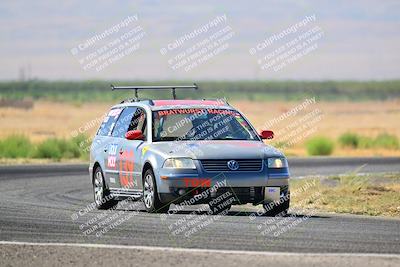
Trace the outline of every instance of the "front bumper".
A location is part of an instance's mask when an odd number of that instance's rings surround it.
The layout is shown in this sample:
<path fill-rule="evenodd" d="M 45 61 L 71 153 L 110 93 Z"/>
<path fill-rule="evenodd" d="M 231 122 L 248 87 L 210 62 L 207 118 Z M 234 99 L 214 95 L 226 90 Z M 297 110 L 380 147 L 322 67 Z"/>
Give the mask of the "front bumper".
<path fill-rule="evenodd" d="M 197 204 L 208 204 L 211 200 L 216 198 L 227 193 L 235 199 L 232 204 L 236 205 L 240 205 L 250 203 L 254 205 L 262 204 L 266 204 L 272 202 L 264 198 L 265 187 L 223 187 L 218 189 L 214 195 L 209 194 L 202 195 L 207 190 L 203 188 L 186 188 L 186 191 L 182 194 L 180 194 L 180 188 L 170 188 L 172 192 L 166 193 L 159 193 L 159 197 L 162 203 L 171 203 L 178 204 L 183 202 L 188 203 L 192 205 Z M 288 199 L 290 194 L 289 187 L 288 185 L 279 186 L 280 190 L 280 199 Z"/>
<path fill-rule="evenodd" d="M 196 170 L 162 169 L 158 169 L 158 191 L 161 201 L 165 203 L 169 202 L 178 203 L 191 198 L 197 194 L 201 194 L 205 190 L 212 188 L 217 188 L 216 193 L 211 193 L 206 197 L 200 198 L 203 200 L 195 204 L 205 203 L 210 199 L 216 197 L 220 194 L 229 191 L 235 196 L 235 200 L 234 204 L 244 204 L 248 203 L 259 204 L 264 201 L 264 187 L 280 187 L 281 196 L 289 195 L 289 172 L 288 168 L 274 169 L 269 169 L 263 164 L 261 171 L 240 171 L 218 172 L 206 172 L 198 161 L 195 160 Z"/>

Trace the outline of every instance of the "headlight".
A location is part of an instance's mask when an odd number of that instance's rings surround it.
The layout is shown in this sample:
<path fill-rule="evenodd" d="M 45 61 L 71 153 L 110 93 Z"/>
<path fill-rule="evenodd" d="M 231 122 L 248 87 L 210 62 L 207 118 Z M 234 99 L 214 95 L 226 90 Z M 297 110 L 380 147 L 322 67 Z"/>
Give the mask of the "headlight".
<path fill-rule="evenodd" d="M 284 168 L 288 167 L 288 164 L 286 159 L 284 158 L 268 158 L 268 168 Z"/>
<path fill-rule="evenodd" d="M 190 158 L 170 158 L 165 161 L 163 165 L 163 168 L 170 168 L 187 169 L 196 169 L 196 168 L 192 159 Z"/>

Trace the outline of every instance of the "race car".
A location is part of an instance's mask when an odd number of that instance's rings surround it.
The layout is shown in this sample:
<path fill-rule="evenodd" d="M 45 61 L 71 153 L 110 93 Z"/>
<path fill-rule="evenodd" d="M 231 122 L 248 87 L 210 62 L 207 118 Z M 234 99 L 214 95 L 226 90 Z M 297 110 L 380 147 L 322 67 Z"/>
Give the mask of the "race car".
<path fill-rule="evenodd" d="M 230 105 L 227 101 L 219 99 L 185 100 L 176 99 L 175 89 L 191 88 L 198 89 L 194 86 L 135 86 L 113 87 L 113 89 L 135 89 L 135 99 L 128 99 L 112 107 L 106 115 L 91 145 L 89 172 L 93 187 L 95 205 L 99 209 L 109 209 L 115 207 L 119 201 L 126 199 L 143 200 L 145 209 L 151 213 L 168 212 L 172 203 L 178 206 L 208 204 L 213 215 L 229 211 L 232 205 L 240 205 L 250 203 L 254 205 L 263 205 L 265 213 L 273 215 L 280 213 L 285 214 L 289 207 L 290 200 L 288 163 L 283 153 L 271 146 L 264 143 L 263 139 L 273 139 L 273 131 L 263 130 L 258 133 L 242 113 Z M 137 91 L 147 89 L 167 89 L 172 89 L 174 99 L 162 100 L 139 100 Z"/>

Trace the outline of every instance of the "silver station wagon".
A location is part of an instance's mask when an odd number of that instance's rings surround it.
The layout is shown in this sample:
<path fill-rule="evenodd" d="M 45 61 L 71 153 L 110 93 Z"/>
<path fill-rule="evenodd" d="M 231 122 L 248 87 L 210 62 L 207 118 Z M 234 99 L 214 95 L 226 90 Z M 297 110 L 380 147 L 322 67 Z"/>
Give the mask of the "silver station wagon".
<path fill-rule="evenodd" d="M 172 203 L 180 207 L 186 205 L 209 204 L 211 214 L 219 214 L 228 212 L 232 205 L 238 205 L 250 203 L 254 205 L 263 205 L 266 214 L 275 215 L 279 213 L 285 214 L 289 208 L 290 196 L 288 183 L 289 177 L 288 163 L 284 155 L 273 147 L 264 143 L 263 139 L 273 139 L 273 131 L 263 130 L 258 133 L 243 114 L 223 100 L 176 100 L 175 89 L 197 89 L 196 85 L 191 86 L 136 86 L 112 87 L 113 90 L 122 89 L 131 89 L 135 91 L 135 98 L 126 100 L 112 107 L 105 117 L 91 145 L 89 173 L 93 185 L 95 205 L 100 209 L 113 208 L 119 201 L 124 199 L 143 200 L 145 209 L 149 212 L 168 212 Z M 138 100 L 138 91 L 148 89 L 172 89 L 173 100 Z"/>

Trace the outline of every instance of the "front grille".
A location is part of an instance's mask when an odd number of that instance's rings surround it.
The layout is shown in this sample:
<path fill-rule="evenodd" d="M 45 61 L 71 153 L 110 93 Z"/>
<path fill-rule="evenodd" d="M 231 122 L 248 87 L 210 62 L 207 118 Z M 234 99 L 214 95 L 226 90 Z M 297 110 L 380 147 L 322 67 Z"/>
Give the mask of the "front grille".
<path fill-rule="evenodd" d="M 238 169 L 233 171 L 234 170 L 229 169 L 227 164 L 230 159 L 226 160 L 201 160 L 201 163 L 205 171 L 210 172 L 236 172 L 240 171 L 245 172 L 257 171 L 261 171 L 262 167 L 262 160 L 260 159 L 251 159 L 235 160 L 239 163 L 239 167 Z"/>
<path fill-rule="evenodd" d="M 227 192 L 230 192 L 234 198 L 235 198 L 237 203 L 241 204 L 248 203 L 258 203 L 263 200 L 261 199 L 263 198 L 262 193 L 262 187 L 225 187 L 221 188 L 218 188 L 217 192 L 215 197 L 221 196 Z"/>

